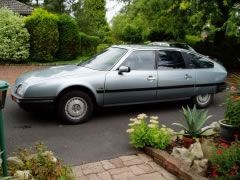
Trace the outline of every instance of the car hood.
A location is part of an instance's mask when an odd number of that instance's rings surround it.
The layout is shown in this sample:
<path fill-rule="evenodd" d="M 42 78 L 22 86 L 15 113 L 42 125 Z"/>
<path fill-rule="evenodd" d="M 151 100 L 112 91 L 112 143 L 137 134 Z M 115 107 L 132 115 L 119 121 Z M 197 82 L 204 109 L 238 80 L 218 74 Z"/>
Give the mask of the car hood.
<path fill-rule="evenodd" d="M 79 66 L 75 65 L 67 65 L 65 66 L 57 66 L 44 69 L 37 70 L 26 73 L 22 75 L 18 78 L 17 79 L 15 84 L 17 85 L 21 83 L 29 84 L 33 84 L 41 82 L 47 80 L 61 77 L 72 76 L 77 75 L 82 77 L 85 76 L 92 74 L 93 72 L 97 72 L 99 71 L 95 70 Z"/>

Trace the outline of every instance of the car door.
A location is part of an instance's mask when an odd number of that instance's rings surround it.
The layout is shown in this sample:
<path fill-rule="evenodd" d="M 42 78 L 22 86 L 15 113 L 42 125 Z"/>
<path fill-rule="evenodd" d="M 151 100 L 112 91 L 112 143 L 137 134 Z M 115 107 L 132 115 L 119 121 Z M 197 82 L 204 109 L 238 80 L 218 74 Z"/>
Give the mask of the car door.
<path fill-rule="evenodd" d="M 106 76 L 105 86 L 104 101 L 105 106 L 109 105 L 120 104 L 132 104 L 136 103 L 152 101 L 156 99 L 157 85 L 156 56 L 155 51 L 147 50 L 135 50 L 126 58 L 120 66 L 126 66 L 130 68 L 130 72 L 126 72 L 121 74 L 119 74 L 118 70 L 114 70 L 109 72 Z"/>
<path fill-rule="evenodd" d="M 194 95 L 195 77 L 196 77 L 194 69 L 190 69 L 186 64 L 186 62 L 181 52 L 177 50 L 170 49 L 167 49 L 163 50 L 159 50 L 157 53 L 157 64 L 158 82 L 157 99 L 160 100 L 164 100 L 182 98 L 189 97 Z"/>

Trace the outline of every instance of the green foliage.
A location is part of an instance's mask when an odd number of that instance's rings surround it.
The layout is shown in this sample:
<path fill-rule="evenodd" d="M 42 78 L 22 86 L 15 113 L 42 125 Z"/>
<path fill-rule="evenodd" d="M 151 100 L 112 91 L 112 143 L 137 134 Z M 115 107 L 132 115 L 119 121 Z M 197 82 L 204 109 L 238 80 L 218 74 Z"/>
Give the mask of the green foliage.
<path fill-rule="evenodd" d="M 239 127 L 240 129 L 240 75 L 236 74 L 233 74 L 231 78 L 231 79 L 234 84 L 231 88 L 228 94 L 228 96 L 226 102 L 225 120 L 225 124 L 226 123 L 235 127 Z"/>
<path fill-rule="evenodd" d="M 130 129 L 127 130 L 127 133 L 129 133 L 130 142 L 134 147 L 138 148 L 142 148 L 145 146 L 150 146 L 161 149 L 166 149 L 166 148 L 171 142 L 171 131 L 173 131 L 169 129 L 164 126 L 159 127 L 159 122 L 157 121 L 158 117 L 150 117 L 150 123 L 147 122 L 147 116 L 144 114 L 140 114 L 137 118 L 133 119 L 129 119 L 132 123 L 129 124 Z"/>
<path fill-rule="evenodd" d="M 69 60 L 75 58 L 76 58 L 77 55 L 79 50 L 80 42 L 80 38 L 76 21 L 70 16 L 65 14 L 59 16 L 58 26 L 59 36 L 59 49 L 57 53 L 57 55 L 58 59 L 62 59 Z"/>
<path fill-rule="evenodd" d="M 100 42 L 100 38 L 96 36 L 90 36 L 82 32 L 79 33 L 80 37 L 80 49 L 81 55 L 87 55 L 96 53 L 97 46 L 98 46 Z"/>
<path fill-rule="evenodd" d="M 108 44 L 99 44 L 97 47 L 97 53 L 100 53 L 107 49 L 109 46 Z"/>
<path fill-rule="evenodd" d="M 31 174 L 31 176 L 35 179 L 42 180 L 63 179 L 69 179 L 69 180 L 73 179 L 71 168 L 63 164 L 60 160 L 56 159 L 53 153 L 54 152 L 49 151 L 43 144 L 40 143 L 35 146 L 34 150 L 30 149 L 32 148 L 26 149 L 19 149 L 15 154 L 15 156 L 23 163 L 15 164 L 9 164 L 9 173 L 12 177 L 13 176 L 17 170 L 23 171 L 26 170 L 30 170 Z"/>
<path fill-rule="evenodd" d="M 196 35 L 186 35 L 185 40 L 187 43 L 188 44 L 190 45 L 194 45 L 201 41 L 201 37 L 200 37 Z"/>
<path fill-rule="evenodd" d="M 13 63 L 26 62 L 29 56 L 29 34 L 24 26 L 24 22 L 22 17 L 5 8 L 0 8 L 0 59 L 0 63 Z"/>
<path fill-rule="evenodd" d="M 58 23 L 58 18 L 57 16 L 42 9 L 35 9 L 31 16 L 26 17 L 25 21 L 27 29 L 30 34 L 30 58 L 36 61 L 44 62 L 53 60 L 56 53 L 58 49 L 59 43 L 58 38 L 59 40 Z"/>
<path fill-rule="evenodd" d="M 217 172 L 220 173 L 220 176 L 228 177 L 233 174 L 237 172 L 235 172 L 237 169 L 239 174 L 240 162 L 240 143 L 238 142 L 234 142 L 228 147 L 226 147 L 220 146 L 213 149 L 212 158 L 211 156 L 210 160 L 213 166 L 217 168 Z"/>
<path fill-rule="evenodd" d="M 187 127 L 179 123 L 174 123 L 171 125 L 175 125 L 180 127 L 184 129 L 186 135 L 188 135 L 192 137 L 198 137 L 208 129 L 202 130 L 203 127 L 207 120 L 212 117 L 207 115 L 208 112 L 206 111 L 201 111 L 196 109 L 196 107 L 195 105 L 193 109 L 190 109 L 188 106 L 186 110 L 183 106 L 182 110 L 183 110 L 182 112 L 184 116 L 185 120 L 187 124 Z"/>
<path fill-rule="evenodd" d="M 109 28 L 107 22 L 105 18 L 106 11 L 105 6 L 105 0 L 80 0 L 73 5 L 73 10 L 74 16 L 75 16 L 79 26 L 80 31 L 90 35 L 97 36 L 103 39 L 105 35 L 109 32 Z"/>

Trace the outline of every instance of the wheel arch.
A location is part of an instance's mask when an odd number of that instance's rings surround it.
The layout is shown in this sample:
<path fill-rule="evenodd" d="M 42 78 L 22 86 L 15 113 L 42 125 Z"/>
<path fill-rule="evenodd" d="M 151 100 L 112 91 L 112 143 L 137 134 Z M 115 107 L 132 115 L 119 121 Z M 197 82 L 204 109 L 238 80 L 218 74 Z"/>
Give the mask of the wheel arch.
<path fill-rule="evenodd" d="M 77 90 L 82 91 L 88 94 L 93 100 L 94 104 L 98 104 L 97 102 L 97 98 L 95 94 L 94 94 L 90 88 L 80 85 L 71 85 L 73 86 L 69 86 L 64 88 L 57 94 L 56 99 L 55 101 L 58 102 L 61 96 L 68 92 L 73 90 Z"/>

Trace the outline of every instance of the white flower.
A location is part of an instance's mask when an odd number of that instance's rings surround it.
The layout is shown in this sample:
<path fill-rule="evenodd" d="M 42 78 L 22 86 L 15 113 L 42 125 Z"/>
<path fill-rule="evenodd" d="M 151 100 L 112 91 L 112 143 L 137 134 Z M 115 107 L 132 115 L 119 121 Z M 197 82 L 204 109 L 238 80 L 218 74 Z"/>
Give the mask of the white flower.
<path fill-rule="evenodd" d="M 162 124 L 162 128 L 167 128 L 165 127 L 167 126 Z"/>
<path fill-rule="evenodd" d="M 167 128 L 167 132 L 168 130 L 171 134 L 172 132 L 173 134 L 174 130 L 170 128 Z"/>
<path fill-rule="evenodd" d="M 160 123 L 156 120 L 152 120 L 151 118 L 150 122 L 153 124 L 158 124 Z"/>
<path fill-rule="evenodd" d="M 143 112 L 141 115 L 140 113 L 137 117 L 137 119 L 145 119 L 149 117 L 145 114 Z"/>
<path fill-rule="evenodd" d="M 137 121 L 137 118 L 130 118 L 130 121 L 134 122 Z"/>
<path fill-rule="evenodd" d="M 132 129 L 129 129 L 125 132 L 130 133 L 134 132 L 134 129 L 130 128 Z"/>
<path fill-rule="evenodd" d="M 138 120 L 133 123 L 136 125 L 138 125 L 142 123 L 140 122 L 142 121 Z"/>
<path fill-rule="evenodd" d="M 151 128 L 156 128 L 156 125 L 154 124 L 149 124 L 148 127 Z"/>
<path fill-rule="evenodd" d="M 160 118 L 157 116 L 151 116 L 150 119 L 154 120 L 158 120 Z"/>
<path fill-rule="evenodd" d="M 135 124 L 134 123 L 130 123 L 129 126 L 134 126 Z"/>

